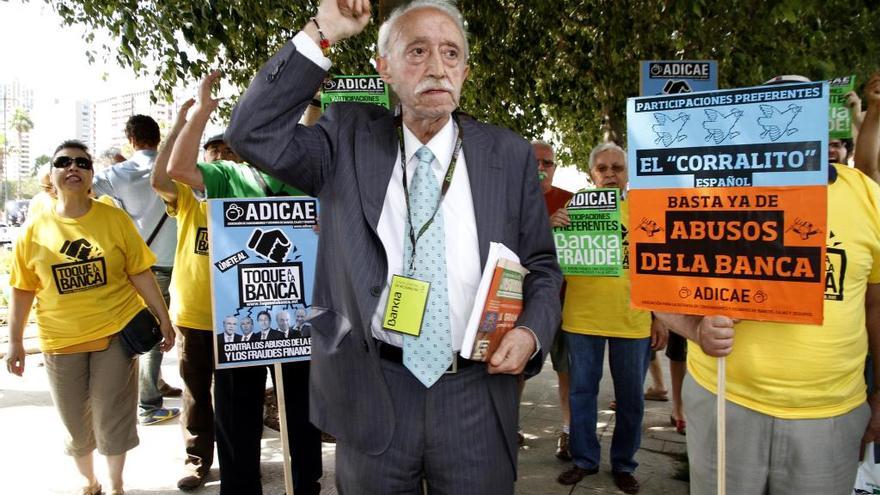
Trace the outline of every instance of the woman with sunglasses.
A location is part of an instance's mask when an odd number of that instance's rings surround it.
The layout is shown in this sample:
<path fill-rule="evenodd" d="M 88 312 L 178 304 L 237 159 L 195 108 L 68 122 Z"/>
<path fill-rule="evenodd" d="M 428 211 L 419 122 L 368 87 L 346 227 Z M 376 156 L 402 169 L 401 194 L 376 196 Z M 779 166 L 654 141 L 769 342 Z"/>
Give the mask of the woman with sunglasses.
<path fill-rule="evenodd" d="M 174 344 L 174 335 L 166 307 L 150 268 L 156 260 L 125 211 L 91 199 L 90 192 L 93 176 L 92 160 L 85 145 L 77 141 L 65 141 L 55 150 L 49 179 L 57 196 L 52 206 L 30 219 L 16 242 L 10 284 L 12 291 L 9 320 L 9 347 L 5 361 L 9 372 L 21 377 L 25 367 L 23 332 L 33 300 L 37 299 L 36 319 L 52 396 L 68 434 L 65 451 L 74 458 L 77 468 L 86 482 L 80 493 L 87 495 L 99 494 L 103 491 L 94 474 L 92 452 L 96 449 L 107 458 L 113 495 L 123 494 L 122 473 L 126 452 L 138 444 L 136 425 L 137 393 L 137 360 L 122 347 L 118 334 L 147 308 L 157 317 L 163 338 L 161 349 L 168 352 Z"/>

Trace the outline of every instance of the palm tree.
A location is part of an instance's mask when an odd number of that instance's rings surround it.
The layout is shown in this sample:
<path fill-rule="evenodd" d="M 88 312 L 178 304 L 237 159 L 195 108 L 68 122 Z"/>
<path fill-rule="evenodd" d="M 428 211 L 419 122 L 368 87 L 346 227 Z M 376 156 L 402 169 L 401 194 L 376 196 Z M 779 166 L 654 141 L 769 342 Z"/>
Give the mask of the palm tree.
<path fill-rule="evenodd" d="M 14 115 L 11 121 L 11 128 L 16 131 L 18 140 L 19 166 L 20 168 L 22 164 L 22 154 L 24 151 L 24 147 L 22 142 L 23 138 L 23 134 L 27 133 L 33 129 L 34 125 L 28 113 L 25 109 L 19 107 L 15 109 Z M 20 192 L 21 172 L 19 168 L 19 171 L 16 192 L 16 197 L 18 197 Z"/>

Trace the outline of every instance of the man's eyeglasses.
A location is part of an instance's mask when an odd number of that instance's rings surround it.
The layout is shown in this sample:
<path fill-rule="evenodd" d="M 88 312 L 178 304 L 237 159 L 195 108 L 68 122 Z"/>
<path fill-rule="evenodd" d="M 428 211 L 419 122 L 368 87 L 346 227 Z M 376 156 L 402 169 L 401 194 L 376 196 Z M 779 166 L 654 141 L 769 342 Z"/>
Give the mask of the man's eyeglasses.
<path fill-rule="evenodd" d="M 545 168 L 551 168 L 555 166 L 555 164 L 553 160 L 541 159 L 537 159 L 538 163 L 544 167 Z"/>
<path fill-rule="evenodd" d="M 84 157 L 80 157 L 58 156 L 53 162 L 53 168 L 68 168 L 71 164 L 75 164 L 78 169 L 85 170 L 93 170 L 93 161 Z"/>

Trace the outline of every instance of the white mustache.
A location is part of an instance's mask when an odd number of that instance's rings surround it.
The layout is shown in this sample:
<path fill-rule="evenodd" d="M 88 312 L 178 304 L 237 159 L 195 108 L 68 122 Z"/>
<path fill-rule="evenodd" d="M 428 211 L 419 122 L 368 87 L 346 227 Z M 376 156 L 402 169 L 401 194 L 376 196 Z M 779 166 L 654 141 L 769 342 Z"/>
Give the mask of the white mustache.
<path fill-rule="evenodd" d="M 454 87 L 448 79 L 426 79 L 416 84 L 415 93 L 419 94 L 427 91 L 436 90 L 442 90 L 450 92 L 454 92 Z"/>

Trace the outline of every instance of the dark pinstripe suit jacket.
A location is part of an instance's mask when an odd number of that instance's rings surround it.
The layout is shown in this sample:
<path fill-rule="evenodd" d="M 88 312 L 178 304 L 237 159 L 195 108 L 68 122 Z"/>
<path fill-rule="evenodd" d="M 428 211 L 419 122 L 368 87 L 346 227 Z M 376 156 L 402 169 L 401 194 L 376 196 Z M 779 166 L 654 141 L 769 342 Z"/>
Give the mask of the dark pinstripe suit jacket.
<path fill-rule="evenodd" d="M 311 420 L 319 427 L 365 453 L 380 454 L 389 446 L 395 423 L 389 392 L 381 371 L 369 325 L 387 277 L 386 255 L 376 230 L 390 177 L 398 154 L 397 136 L 391 112 L 376 105 L 334 103 L 313 128 L 296 124 L 327 73 L 300 54 L 290 42 L 264 65 L 236 106 L 225 137 L 235 151 L 249 163 L 319 199 L 321 230 L 313 305 L 329 309 L 323 315 L 312 319 Z M 529 271 L 524 288 L 524 310 L 518 323 L 532 329 L 539 338 L 542 350 L 529 364 L 527 374 L 539 371 L 560 319 L 559 295 L 561 276 L 530 144 L 514 133 L 464 117 L 460 120 L 464 135 L 463 148 L 472 191 L 481 259 L 485 263 L 490 240 L 502 242 L 518 254 Z M 518 408 L 516 377 L 498 374 L 488 380 L 498 419 L 504 430 L 512 463 L 516 465 L 516 431 Z"/>

